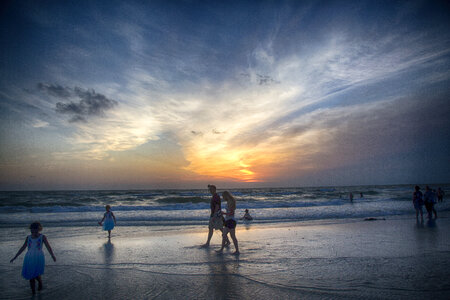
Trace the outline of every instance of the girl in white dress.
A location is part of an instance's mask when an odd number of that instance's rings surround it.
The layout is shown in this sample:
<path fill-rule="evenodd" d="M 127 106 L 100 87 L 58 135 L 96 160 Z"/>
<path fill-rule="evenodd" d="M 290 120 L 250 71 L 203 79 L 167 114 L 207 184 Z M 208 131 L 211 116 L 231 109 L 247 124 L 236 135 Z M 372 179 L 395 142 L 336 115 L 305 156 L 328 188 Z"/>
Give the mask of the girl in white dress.
<path fill-rule="evenodd" d="M 30 281 L 30 286 L 33 294 L 35 294 L 35 280 L 39 281 L 38 282 L 38 290 L 42 290 L 43 286 L 41 276 L 44 272 L 45 262 L 45 258 L 42 249 L 44 243 L 53 260 L 56 262 L 56 258 L 54 255 L 50 245 L 45 235 L 39 234 L 42 229 L 42 225 L 38 222 L 33 222 L 30 226 L 31 235 L 27 236 L 25 241 L 23 245 L 19 250 L 13 259 L 10 260 L 11 264 L 28 246 L 28 250 L 24 258 L 22 270 L 22 276 L 26 279 Z"/>
<path fill-rule="evenodd" d="M 116 220 L 114 215 L 109 204 L 105 206 L 106 211 L 104 215 L 102 220 L 99 223 L 99 225 L 102 225 L 103 222 L 103 229 L 103 230 L 108 231 L 108 238 L 112 237 L 111 236 L 111 231 L 114 227 L 116 223 Z"/>

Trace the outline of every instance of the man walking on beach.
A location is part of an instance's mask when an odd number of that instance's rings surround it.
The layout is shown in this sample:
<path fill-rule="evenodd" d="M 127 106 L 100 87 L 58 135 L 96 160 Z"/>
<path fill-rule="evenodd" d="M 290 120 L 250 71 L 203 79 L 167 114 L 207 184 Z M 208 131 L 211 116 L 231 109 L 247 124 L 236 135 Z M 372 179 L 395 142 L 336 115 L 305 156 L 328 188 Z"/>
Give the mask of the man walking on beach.
<path fill-rule="evenodd" d="M 214 227 L 214 223 L 216 216 L 217 212 L 221 211 L 221 201 L 220 197 L 216 192 L 216 186 L 214 185 L 208 185 L 208 189 L 212 196 L 210 204 L 211 210 L 210 218 L 209 223 L 209 230 L 207 242 L 201 247 L 209 247 L 211 238 L 212 238 L 213 232 L 215 228 Z M 226 243 L 228 246 L 230 242 L 227 237 Z M 223 228 L 220 228 L 221 231 L 223 231 Z"/>

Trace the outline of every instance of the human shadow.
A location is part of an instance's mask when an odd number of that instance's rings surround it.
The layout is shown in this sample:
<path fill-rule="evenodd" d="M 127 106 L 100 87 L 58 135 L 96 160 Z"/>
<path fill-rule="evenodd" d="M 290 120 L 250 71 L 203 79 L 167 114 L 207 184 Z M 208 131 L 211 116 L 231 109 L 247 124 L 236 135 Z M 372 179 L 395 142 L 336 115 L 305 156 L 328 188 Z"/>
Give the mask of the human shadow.
<path fill-rule="evenodd" d="M 112 243 L 110 238 L 108 238 L 108 241 L 104 243 L 103 247 L 104 251 L 103 252 L 104 262 L 106 266 L 110 266 L 114 259 L 114 244 Z"/>

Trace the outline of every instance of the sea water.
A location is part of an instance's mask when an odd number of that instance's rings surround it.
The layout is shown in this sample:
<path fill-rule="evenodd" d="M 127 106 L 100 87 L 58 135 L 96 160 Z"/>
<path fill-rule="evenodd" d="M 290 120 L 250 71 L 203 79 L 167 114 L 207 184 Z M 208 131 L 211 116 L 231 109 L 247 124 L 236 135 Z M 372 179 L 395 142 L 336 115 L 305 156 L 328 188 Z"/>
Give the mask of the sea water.
<path fill-rule="evenodd" d="M 71 191 L 40 191 L 0 192 L 0 227 L 23 227 L 36 220 L 41 221 L 47 227 L 80 226 L 98 226 L 97 222 L 102 218 L 106 204 L 110 204 L 120 226 L 172 226 L 203 225 L 208 223 L 211 196 L 207 190 L 139 190 Z M 229 189 L 237 200 L 236 216 L 239 218 L 243 216 L 245 209 L 249 209 L 254 224 L 278 223 L 282 222 L 342 220 L 354 218 L 381 218 L 389 216 L 415 214 L 412 202 L 413 185 L 390 185 L 385 186 L 321 187 L 297 188 L 273 188 Z M 444 198 L 444 202 L 436 204 L 437 211 L 450 211 L 450 202 Z M 450 184 L 431 185 L 433 189 L 441 188 L 450 196 Z M 353 202 L 348 196 L 353 193 Z M 224 191 L 219 189 L 219 194 Z"/>

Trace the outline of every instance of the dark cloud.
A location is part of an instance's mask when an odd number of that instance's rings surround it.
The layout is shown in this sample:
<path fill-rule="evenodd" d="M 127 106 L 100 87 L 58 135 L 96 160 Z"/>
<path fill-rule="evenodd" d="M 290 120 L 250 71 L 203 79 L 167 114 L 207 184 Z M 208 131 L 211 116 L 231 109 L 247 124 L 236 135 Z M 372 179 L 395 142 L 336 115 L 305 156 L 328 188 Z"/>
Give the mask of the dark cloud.
<path fill-rule="evenodd" d="M 214 134 L 224 134 L 227 132 L 223 131 L 222 132 L 215 129 L 213 129 L 212 132 Z"/>
<path fill-rule="evenodd" d="M 76 115 L 72 117 L 69 121 L 71 123 L 87 123 L 87 119 L 84 117 L 80 115 Z"/>
<path fill-rule="evenodd" d="M 191 131 L 192 134 L 196 136 L 203 136 L 203 133 L 200 131 Z"/>
<path fill-rule="evenodd" d="M 263 75 L 257 74 L 257 81 L 259 85 L 269 85 L 277 83 L 279 83 L 279 82 L 275 80 L 271 77 L 267 75 Z"/>
<path fill-rule="evenodd" d="M 111 109 L 118 105 L 117 101 L 108 98 L 102 94 L 97 93 L 92 89 L 85 89 L 78 87 L 71 88 L 58 85 L 39 83 L 38 85 L 38 89 L 54 97 L 65 99 L 73 99 L 78 101 L 62 102 L 57 102 L 55 109 L 57 113 L 71 115 L 70 122 L 87 122 L 87 117 L 96 116 L 104 116 L 106 111 Z"/>
<path fill-rule="evenodd" d="M 256 83 L 259 85 L 264 85 L 279 84 L 280 82 L 274 79 L 270 76 L 266 75 L 256 74 Z M 250 74 L 246 73 L 240 73 L 239 75 L 243 77 L 248 80 L 252 80 L 252 78 Z"/>
<path fill-rule="evenodd" d="M 44 92 L 52 96 L 60 98 L 67 98 L 71 97 L 72 93 L 71 89 L 70 88 L 61 86 L 56 84 L 57 85 L 50 84 L 38 83 L 37 87 L 38 87 L 39 90 Z"/>

